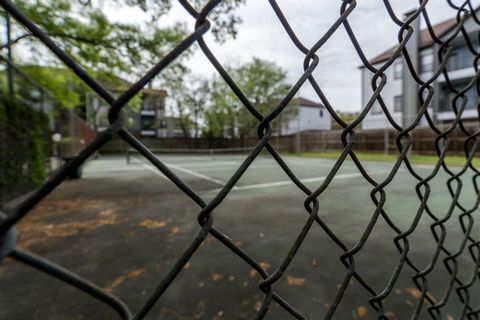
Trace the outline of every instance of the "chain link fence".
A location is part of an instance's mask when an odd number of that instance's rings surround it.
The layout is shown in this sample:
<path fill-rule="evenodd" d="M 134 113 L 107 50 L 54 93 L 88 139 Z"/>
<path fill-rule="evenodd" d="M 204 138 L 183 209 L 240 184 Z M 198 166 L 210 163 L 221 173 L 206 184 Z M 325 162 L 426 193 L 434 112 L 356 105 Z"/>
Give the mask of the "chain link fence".
<path fill-rule="evenodd" d="M 75 157 L 56 172 L 39 188 L 12 210 L 1 213 L 0 232 L 0 260 L 9 257 L 61 280 L 101 301 L 115 310 L 121 319 L 143 319 L 163 295 L 209 234 L 257 271 L 262 278 L 258 288 L 265 295 L 255 319 L 263 319 L 274 303 L 285 309 L 294 319 L 308 319 L 275 290 L 275 283 L 281 279 L 311 229 L 319 227 L 344 253 L 339 257 L 347 272 L 324 318 L 333 318 L 353 278 L 365 289 L 371 306 L 377 313 L 376 319 L 388 319 L 384 306 L 402 270 L 407 269 L 414 272 L 413 281 L 420 292 L 411 319 L 418 319 L 425 308 L 432 319 L 445 319 L 442 310 L 455 293 L 464 305 L 459 319 L 480 319 L 480 306 L 474 304 L 472 290 L 479 278 L 480 262 L 480 243 L 477 235 L 473 234 L 474 216 L 479 206 L 478 189 L 479 170 L 471 163 L 477 153 L 479 132 L 464 125 L 462 115 L 468 98 L 464 93 L 472 87 L 480 92 L 477 80 L 479 75 L 478 64 L 480 53 L 465 29 L 467 18 L 480 27 L 480 18 L 469 0 L 458 5 L 446 0 L 450 7 L 457 11 L 457 25 L 447 38 L 439 37 L 431 24 L 426 7 L 429 0 L 420 1 L 419 7 L 405 21 L 396 15 L 389 0 L 384 0 L 383 4 L 392 20 L 399 27 L 398 44 L 390 58 L 379 65 L 370 64 L 349 22 L 349 18 L 355 11 L 357 4 L 356 0 L 344 0 L 339 3 L 340 16 L 312 47 L 307 47 L 297 35 L 275 0 L 268 1 L 292 42 L 305 57 L 303 62 L 304 72 L 289 92 L 271 113 L 265 115 L 258 112 L 252 102 L 248 100 L 202 38 L 210 29 L 208 16 L 222 0 L 209 0 L 199 12 L 186 0 L 178 0 L 195 22 L 195 30 L 139 80 L 116 99 L 70 57 L 43 31 L 26 16 L 10 0 L 0 0 L 0 4 L 9 14 L 26 28 L 81 79 L 110 105 L 109 115 L 110 127 L 102 132 Z M 31 210 L 101 147 L 117 135 L 135 149 L 199 206 L 198 233 L 141 308 L 134 312 L 118 298 L 85 279 L 42 257 L 17 247 L 15 225 L 28 215 Z M 124 127 L 123 106 L 177 57 L 196 43 L 219 74 L 238 97 L 250 114 L 258 120 L 258 143 L 225 185 L 211 201 L 207 202 L 176 175 Z M 280 265 L 270 273 L 247 252 L 238 246 L 215 226 L 214 212 L 263 150 L 267 150 L 291 180 L 305 195 L 305 223 Z M 318 188 L 312 190 L 300 181 L 271 143 L 272 131 L 271 122 L 278 117 L 303 85 L 309 81 L 334 121 L 343 128 L 340 140 L 344 148 L 327 177 Z M 345 30 L 363 64 L 373 75 L 371 86 L 374 93 L 353 123 L 346 123 L 338 116 L 313 74 L 320 61 L 317 53 L 341 27 Z M 318 198 L 329 186 L 347 157 L 351 158 L 367 184 L 371 186 L 371 200 L 376 207 L 360 239 L 351 247 L 332 231 L 319 214 L 320 202 Z M 375 103 L 379 103 L 390 124 L 396 131 L 395 145 L 398 157 L 386 179 L 381 182 L 369 175 L 355 153 L 356 131 Z M 392 271 L 388 282 L 381 290 L 365 280 L 355 266 L 355 257 L 363 249 L 379 219 L 384 220 L 395 235 L 394 244 L 399 254 L 396 266 Z M 389 80 L 384 73 L 402 55 L 411 75 L 419 85 L 418 98 L 420 105 L 413 120 L 406 126 L 395 121 L 382 97 L 382 91 Z M 402 164 L 417 182 L 415 188 L 420 204 L 408 229 L 402 229 L 394 223 L 384 207 L 387 196 L 387 187 L 398 174 Z M 406 47 L 413 33 L 412 22 L 422 16 L 431 37 L 437 45 L 438 67 L 428 80 L 421 78 Z M 410 162 L 408 156 L 412 143 L 412 132 L 418 125 L 424 116 L 429 126 L 436 136 L 434 143 L 438 161 L 429 175 L 421 175 Z M 460 90 L 453 85 L 446 67 L 452 52 L 452 41 L 461 36 L 476 59 L 472 68 L 475 73 L 468 85 Z M 409 257 L 409 236 L 415 232 L 420 219 L 425 216 L 431 219 L 430 229 L 436 245 L 427 266 L 416 265 Z M 443 74 L 448 88 L 456 94 L 450 107 L 456 118 L 447 128 L 437 126 L 427 108 L 436 93 L 432 84 Z M 448 176 L 447 186 L 451 200 L 444 213 L 435 212 L 429 205 L 432 181 L 442 169 Z M 461 169 L 448 167 L 445 162 L 451 134 L 455 130 L 462 130 L 465 162 Z M 443 263 L 449 274 L 445 282 L 449 286 L 437 301 L 429 295 L 429 274 Z M 447 223 L 460 224 L 463 236 L 460 246 L 453 252 L 446 248 Z M 473 172 L 472 182 L 477 196 L 472 207 L 466 207 L 460 199 L 468 171 Z M 471 256 L 471 271 L 466 282 L 460 279 L 457 257 L 466 252 Z M 460 211 L 457 221 L 453 221 L 456 209 Z M 442 262 L 439 258 L 441 252 L 447 256 Z"/>

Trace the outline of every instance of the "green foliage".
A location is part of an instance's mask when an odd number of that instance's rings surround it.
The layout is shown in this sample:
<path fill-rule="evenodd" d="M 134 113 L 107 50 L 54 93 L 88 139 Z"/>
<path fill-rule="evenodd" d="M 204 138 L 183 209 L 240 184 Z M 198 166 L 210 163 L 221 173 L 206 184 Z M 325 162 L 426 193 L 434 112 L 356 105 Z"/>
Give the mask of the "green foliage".
<path fill-rule="evenodd" d="M 51 153 L 51 133 L 48 127 L 48 119 L 43 113 L 35 111 L 29 106 L 21 102 L 7 98 L 3 94 L 0 100 L 0 193 L 0 203 L 31 190 L 43 182 L 47 176 L 46 165 Z"/>
<path fill-rule="evenodd" d="M 57 41 L 64 50 L 86 68 L 92 71 L 110 74 L 141 73 L 155 61 L 177 45 L 184 38 L 186 31 L 184 26 L 177 24 L 170 27 L 160 27 L 153 23 L 147 23 L 135 25 L 110 21 L 105 12 L 105 6 L 100 2 L 95 5 L 91 3 L 85 5 L 78 1 L 62 0 L 20 0 L 15 3 L 31 19 Z M 34 52 L 29 58 L 39 65 L 57 63 L 56 59 L 49 62 L 50 57 L 45 55 L 43 50 L 29 33 L 17 25 L 14 29 L 14 43 L 21 41 Z"/>
<path fill-rule="evenodd" d="M 71 56 L 91 73 L 113 77 L 113 75 L 126 76 L 133 79 L 138 78 L 182 41 L 187 35 L 186 26 L 178 23 L 170 26 L 159 26 L 158 18 L 171 10 L 171 1 L 139 0 L 74 1 L 68 0 L 19 0 L 14 3 Z M 46 67 L 61 66 L 60 62 L 44 49 L 32 35 L 21 26 L 14 23 L 12 27 L 13 31 L 12 45 L 21 44 L 31 52 L 21 58 L 28 64 Z M 221 3 L 211 16 L 215 21 L 213 31 L 219 41 L 223 41 L 229 36 L 235 36 L 237 26 L 240 20 L 233 11 L 246 0 L 228 0 Z M 79 80 L 65 79 L 66 72 L 51 78 L 51 69 L 44 72 L 37 70 L 31 74 L 32 78 L 43 85 L 48 85 L 53 93 L 67 106 L 74 106 L 79 99 L 74 93 L 65 91 L 65 81 L 70 85 Z M 139 7 L 151 18 L 137 24 L 112 22 L 106 13 L 107 8 L 116 6 Z M 187 51 L 161 75 L 168 76 L 169 73 L 174 76 L 182 72 L 184 68 L 182 59 L 188 56 L 191 52 Z M 195 0 L 195 4 L 201 7 L 207 1 Z M 0 54 L 6 47 L 0 44 Z"/>
<path fill-rule="evenodd" d="M 57 68 L 51 67 L 49 68 L 31 65 L 33 66 L 26 66 L 22 67 L 22 71 L 31 79 L 32 79 L 42 88 L 52 94 L 54 99 L 62 105 L 68 108 L 74 108 L 83 102 L 83 96 L 87 90 L 87 86 L 80 80 L 72 75 L 70 71 L 64 68 Z M 16 77 L 16 82 L 21 82 L 24 79 L 21 77 Z"/>
<path fill-rule="evenodd" d="M 190 138 L 193 134 L 193 138 L 198 138 L 200 131 L 200 123 L 206 107 L 211 99 L 210 94 L 211 93 L 210 82 L 206 79 L 198 77 L 191 77 L 184 81 L 180 81 L 172 82 L 174 86 L 171 91 L 172 108 L 173 113 L 177 116 L 180 126 L 185 138 Z"/>
<path fill-rule="evenodd" d="M 387 155 L 383 152 L 379 153 L 375 153 L 355 152 L 357 158 L 361 161 L 384 162 L 395 163 L 398 159 L 398 153 L 393 152 Z M 439 160 L 439 156 L 429 155 L 425 155 L 414 154 L 407 156 L 413 165 L 431 165 L 433 166 L 437 164 Z M 295 156 L 314 158 L 320 158 L 337 160 L 341 155 L 341 151 L 333 151 L 331 152 L 309 152 L 295 153 Z M 445 162 L 448 166 L 457 167 L 464 167 L 466 160 L 465 156 L 453 156 L 446 156 Z M 474 157 L 473 162 L 473 166 L 480 166 L 480 159 Z M 351 160 L 350 156 L 346 158 L 349 162 Z"/>
<path fill-rule="evenodd" d="M 353 122 L 359 115 L 361 113 L 357 112 L 344 112 L 337 110 L 336 112 L 338 115 L 344 122 L 349 123 Z M 340 130 L 338 129 L 343 129 L 336 121 L 332 121 L 332 128 L 335 129 Z"/>
<path fill-rule="evenodd" d="M 266 115 L 273 110 L 287 93 L 290 87 L 287 81 L 287 72 L 274 63 L 256 58 L 251 62 L 236 68 L 228 68 L 229 72 L 241 90 L 249 100 L 261 114 Z M 206 126 L 204 134 L 210 137 L 221 137 L 226 135 L 235 138 L 244 138 L 256 135 L 256 129 L 258 125 L 258 120 L 253 117 L 246 109 L 235 95 L 220 78 L 217 78 L 212 85 L 212 105 L 208 110 L 206 116 Z M 287 121 L 295 110 L 287 107 L 287 108 L 278 121 Z"/>

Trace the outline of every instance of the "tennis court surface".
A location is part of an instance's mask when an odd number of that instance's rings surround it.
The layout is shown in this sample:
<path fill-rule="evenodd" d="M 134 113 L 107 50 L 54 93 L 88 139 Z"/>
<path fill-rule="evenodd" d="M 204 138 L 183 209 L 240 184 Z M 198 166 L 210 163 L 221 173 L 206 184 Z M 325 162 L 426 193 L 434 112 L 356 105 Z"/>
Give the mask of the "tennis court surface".
<path fill-rule="evenodd" d="M 106 155 L 89 161 L 84 168 L 83 179 L 66 181 L 35 208 L 33 212 L 18 225 L 21 236 L 19 245 L 45 257 L 90 280 L 123 299 L 134 310 L 138 309 L 167 273 L 198 231 L 198 206 L 155 168 L 140 157 L 132 154 L 128 163 L 125 155 Z M 225 200 L 214 212 L 214 225 L 271 272 L 279 266 L 307 220 L 308 215 L 303 205 L 306 197 L 269 156 L 259 156 Z M 265 297 L 258 288 L 260 278 L 257 272 L 215 239 L 209 236 L 146 319 L 253 319 Z M 108 307 L 45 274 L 9 260 L 0 266 L 0 303 L 9 308 L 0 308 L 0 319 L 112 319 L 116 316 Z M 320 319 L 325 316 L 347 271 L 339 259 L 343 252 L 315 223 L 289 268 L 274 286 L 275 291 L 309 319 Z M 346 161 L 325 192 L 319 196 L 319 216 L 349 248 L 358 242 L 371 218 L 375 207 L 369 195 L 373 187 L 364 179 L 351 161 Z M 213 198 L 234 173 L 246 156 L 240 155 L 158 154 L 158 158 L 206 201 Z M 380 216 L 364 248 L 355 257 L 355 269 L 379 293 L 385 288 L 401 256 L 394 244 L 395 234 Z M 420 204 L 415 191 L 416 179 L 402 169 L 386 189 L 387 197 L 385 208 L 393 222 L 402 230 L 408 229 Z M 415 271 L 405 264 L 390 296 L 385 300 L 386 316 L 390 319 L 405 319 L 410 317 L 421 295 L 412 280 Z M 370 294 L 353 279 L 336 312 L 335 319 L 376 319 L 376 314 L 369 304 Z M 302 182 L 312 189 L 319 187 L 334 164 L 333 160 L 285 156 L 285 160 Z M 437 245 L 430 229 L 433 220 L 424 214 L 416 230 L 410 237 L 410 257 L 417 266 L 426 269 Z M 430 183 L 432 190 L 428 205 L 440 216 L 446 215 L 452 199 L 448 195 L 446 174 L 440 172 Z M 449 274 L 442 262 L 428 276 L 431 299 L 441 301 L 449 285 Z M 453 216 L 444 224 L 448 231 L 445 247 L 453 253 L 460 248 L 463 234 L 458 222 L 460 212 L 455 210 Z M 474 266 L 467 249 L 457 257 L 458 278 L 465 282 L 471 277 Z M 471 180 L 472 174 L 467 171 L 461 178 L 465 182 L 459 202 L 467 208 L 474 206 L 476 198 Z M 365 162 L 365 168 L 376 181 L 383 181 L 393 167 L 393 163 Z M 445 319 L 458 319 L 464 305 L 453 291 L 448 303 L 442 310 Z M 291 319 L 287 312 L 273 303 L 266 319 Z M 434 168 L 429 166 L 417 166 L 417 172 L 426 177 Z M 471 296 L 480 305 L 480 293 L 474 285 Z M 427 302 L 420 319 L 427 318 Z M 474 225 L 474 232 L 478 233 L 478 226 Z M 441 252 L 440 259 L 447 257 Z"/>

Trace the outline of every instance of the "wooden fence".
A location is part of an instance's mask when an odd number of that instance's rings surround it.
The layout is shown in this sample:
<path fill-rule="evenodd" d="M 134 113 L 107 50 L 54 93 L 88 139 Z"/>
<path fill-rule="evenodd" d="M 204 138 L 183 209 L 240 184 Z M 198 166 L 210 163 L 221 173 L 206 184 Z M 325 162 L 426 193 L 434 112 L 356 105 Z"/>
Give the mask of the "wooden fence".
<path fill-rule="evenodd" d="M 299 135 L 293 135 L 276 137 L 272 137 L 270 141 L 273 146 L 278 150 L 284 152 L 321 152 L 338 151 L 344 149 L 341 140 L 342 130 L 334 130 L 330 131 L 314 131 L 304 132 Z M 218 139 L 200 138 L 196 139 L 186 138 L 141 138 L 142 142 L 151 149 L 204 149 L 253 147 L 258 140 L 257 138 L 250 138 L 245 140 L 231 139 Z M 356 138 L 354 150 L 361 152 L 385 152 L 385 138 L 386 134 L 385 130 L 358 130 L 356 133 Z M 435 140 L 437 136 L 430 128 L 417 128 L 411 132 L 412 140 L 412 152 L 418 154 L 435 154 Z M 458 129 L 449 134 L 449 154 L 460 154 L 464 153 L 464 143 L 466 136 Z M 114 139 L 101 149 L 103 153 L 115 153 L 124 152 L 130 147 L 120 139 Z M 399 134 L 396 130 L 388 130 L 388 144 L 389 152 L 396 152 L 395 140 Z M 472 132 L 477 129 L 473 127 L 467 127 Z"/>

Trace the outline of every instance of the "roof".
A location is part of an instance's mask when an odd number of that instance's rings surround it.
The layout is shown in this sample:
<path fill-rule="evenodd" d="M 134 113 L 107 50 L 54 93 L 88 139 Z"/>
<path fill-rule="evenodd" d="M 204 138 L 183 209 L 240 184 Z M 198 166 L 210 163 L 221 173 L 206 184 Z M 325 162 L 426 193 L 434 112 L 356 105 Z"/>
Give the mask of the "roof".
<path fill-rule="evenodd" d="M 293 99 L 292 99 L 291 103 L 297 105 L 304 107 L 321 108 L 325 108 L 325 106 L 323 104 L 309 100 L 305 98 L 301 97 Z"/>
<path fill-rule="evenodd" d="M 441 37 L 453 29 L 458 25 L 457 18 L 454 18 L 449 20 L 442 22 L 432 27 L 434 32 L 437 37 Z M 435 43 L 428 29 L 426 28 L 421 30 L 420 35 L 420 42 L 419 46 L 420 50 L 430 47 Z M 383 62 L 391 58 L 394 52 L 398 48 L 395 46 L 377 56 L 370 60 L 370 64 L 375 64 Z"/>
<path fill-rule="evenodd" d="M 126 90 L 131 87 L 133 83 L 119 76 L 106 74 L 106 73 L 97 72 L 93 74 L 96 81 L 97 81 L 103 86 L 110 91 L 115 92 L 121 92 Z M 27 70 L 29 69 L 34 70 L 36 69 L 49 71 L 64 75 L 67 77 L 73 77 L 73 74 L 68 68 L 55 66 L 45 66 L 33 64 L 24 64 L 19 68 Z M 147 86 L 140 91 L 145 94 L 167 96 L 167 91 L 163 89 L 151 88 Z"/>

